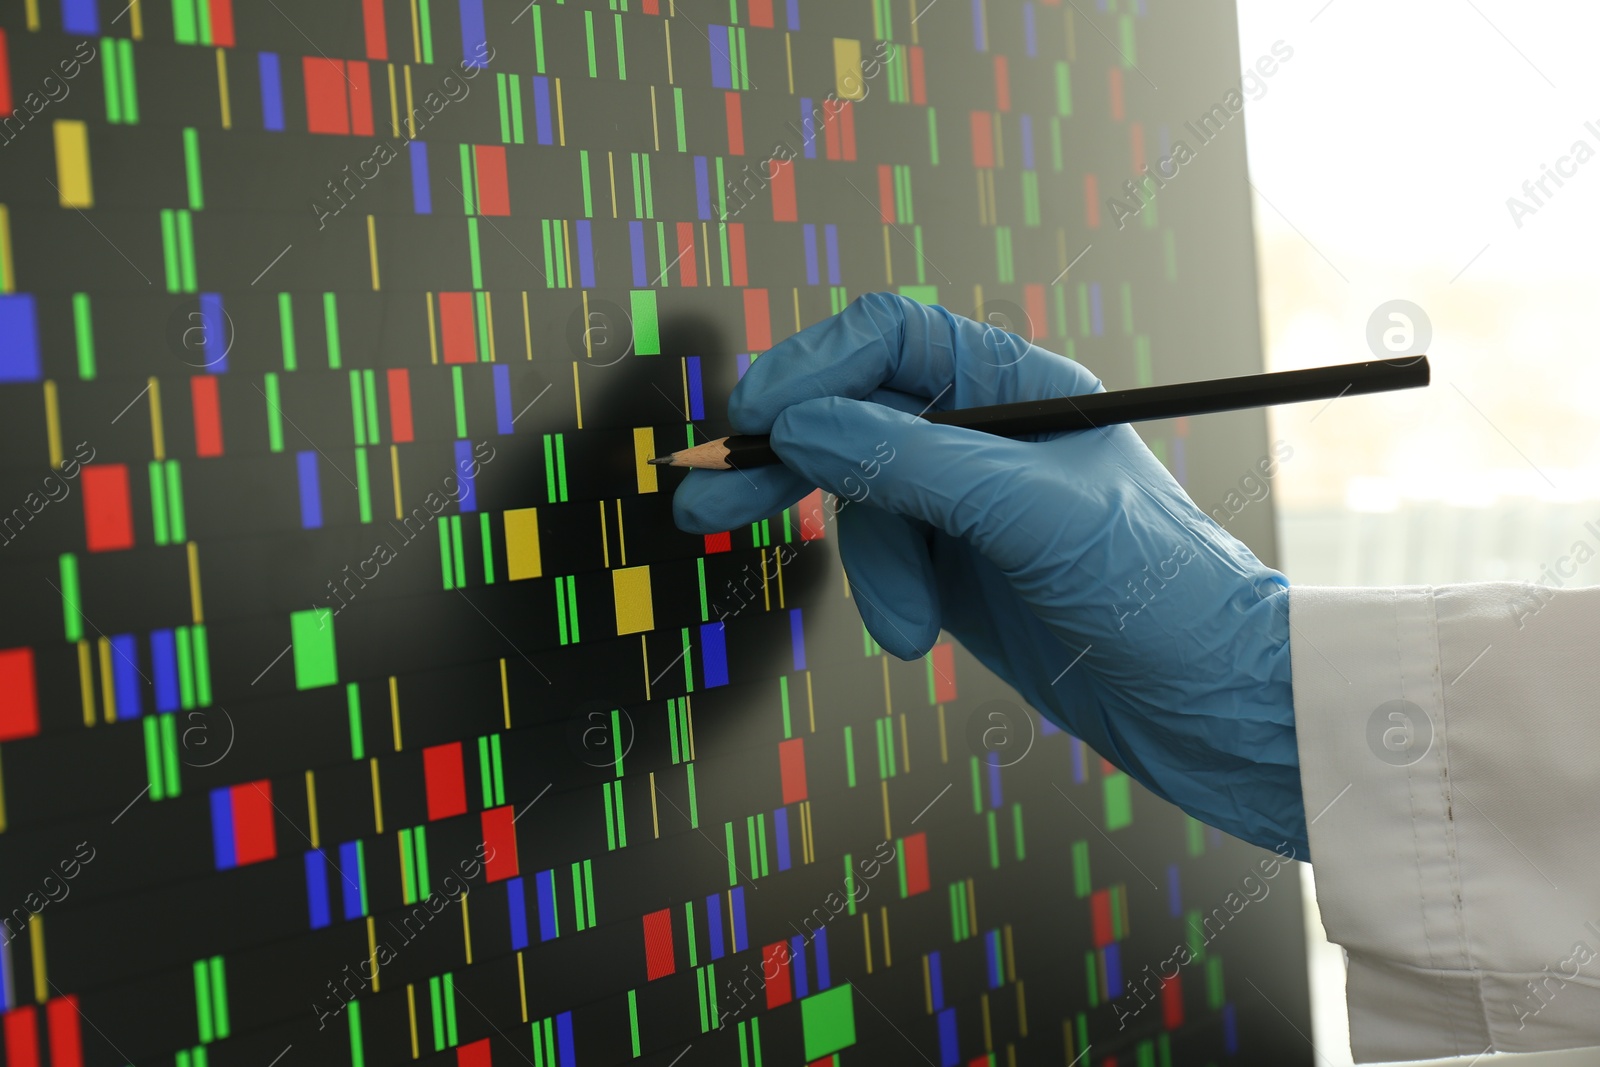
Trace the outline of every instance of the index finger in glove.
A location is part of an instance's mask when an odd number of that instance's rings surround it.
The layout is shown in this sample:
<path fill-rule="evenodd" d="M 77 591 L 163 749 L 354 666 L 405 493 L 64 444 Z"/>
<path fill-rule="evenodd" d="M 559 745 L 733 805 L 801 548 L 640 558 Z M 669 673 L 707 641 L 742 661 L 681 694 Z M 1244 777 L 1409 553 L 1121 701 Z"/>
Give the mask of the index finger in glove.
<path fill-rule="evenodd" d="M 890 293 L 870 293 L 851 303 L 844 311 L 783 340 L 754 361 L 729 398 L 730 422 L 740 434 L 768 433 L 781 410 L 803 401 L 831 395 L 865 400 L 882 387 L 925 399 L 932 408 L 943 410 L 1093 392 L 1102 388 L 1098 378 L 1080 365 L 997 326 L 976 321 Z"/>

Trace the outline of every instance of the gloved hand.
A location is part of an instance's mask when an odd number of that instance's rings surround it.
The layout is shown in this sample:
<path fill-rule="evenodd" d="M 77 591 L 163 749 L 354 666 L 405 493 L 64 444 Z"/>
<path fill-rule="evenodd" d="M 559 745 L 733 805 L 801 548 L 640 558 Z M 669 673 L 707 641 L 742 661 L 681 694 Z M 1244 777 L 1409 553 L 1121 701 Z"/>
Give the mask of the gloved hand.
<path fill-rule="evenodd" d="M 905 660 L 924 655 L 944 628 L 1046 716 L 1155 792 L 1200 820 L 1268 849 L 1287 841 L 1300 859 L 1308 856 L 1292 705 L 1287 582 L 1199 509 L 1128 425 L 1015 440 L 929 423 L 915 413 L 1103 391 L 1100 381 L 1082 366 L 1003 331 L 896 295 L 877 292 L 774 346 L 753 363 L 729 399 L 730 422 L 738 433 L 768 433 L 783 464 L 740 471 L 690 471 L 674 495 L 674 520 L 685 531 L 709 534 L 743 526 L 789 506 L 817 486 L 848 500 L 837 514 L 839 549 L 862 620 L 880 646 Z"/>

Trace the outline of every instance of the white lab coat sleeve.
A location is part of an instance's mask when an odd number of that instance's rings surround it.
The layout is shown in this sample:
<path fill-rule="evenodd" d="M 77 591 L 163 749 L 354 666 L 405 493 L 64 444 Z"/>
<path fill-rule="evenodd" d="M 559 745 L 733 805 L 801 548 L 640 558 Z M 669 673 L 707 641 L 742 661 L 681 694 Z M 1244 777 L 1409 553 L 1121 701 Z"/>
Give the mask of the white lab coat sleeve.
<path fill-rule="evenodd" d="M 1297 741 L 1316 893 L 1328 939 L 1345 947 L 1352 1054 L 1360 1062 L 1600 1045 L 1600 588 L 1566 589 L 1523 583 L 1484 583 L 1442 587 L 1290 589 L 1291 654 Z"/>

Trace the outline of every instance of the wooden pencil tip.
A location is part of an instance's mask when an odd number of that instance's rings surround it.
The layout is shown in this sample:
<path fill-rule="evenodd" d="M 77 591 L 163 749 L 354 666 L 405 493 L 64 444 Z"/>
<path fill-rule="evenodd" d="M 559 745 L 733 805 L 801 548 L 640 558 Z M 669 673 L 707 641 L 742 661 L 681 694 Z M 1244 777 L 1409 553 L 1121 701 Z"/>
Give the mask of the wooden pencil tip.
<path fill-rule="evenodd" d="M 672 465 L 675 456 L 667 455 L 668 456 L 656 457 L 647 460 L 647 465 Z"/>

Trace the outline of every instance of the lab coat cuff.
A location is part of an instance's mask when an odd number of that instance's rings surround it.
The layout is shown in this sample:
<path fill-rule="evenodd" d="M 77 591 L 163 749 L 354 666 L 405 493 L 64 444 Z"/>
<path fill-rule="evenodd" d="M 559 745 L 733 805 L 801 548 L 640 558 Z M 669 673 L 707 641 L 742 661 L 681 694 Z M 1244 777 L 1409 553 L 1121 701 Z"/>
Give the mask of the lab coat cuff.
<path fill-rule="evenodd" d="M 1424 587 L 1378 589 L 1293 587 L 1290 594 L 1291 654 L 1298 752 L 1319 907 L 1329 940 L 1345 946 L 1353 1055 L 1358 1062 L 1420 1058 L 1456 1051 L 1474 1055 L 1490 1044 L 1459 909 L 1459 866 L 1448 792 L 1446 729 L 1433 589 Z"/>

